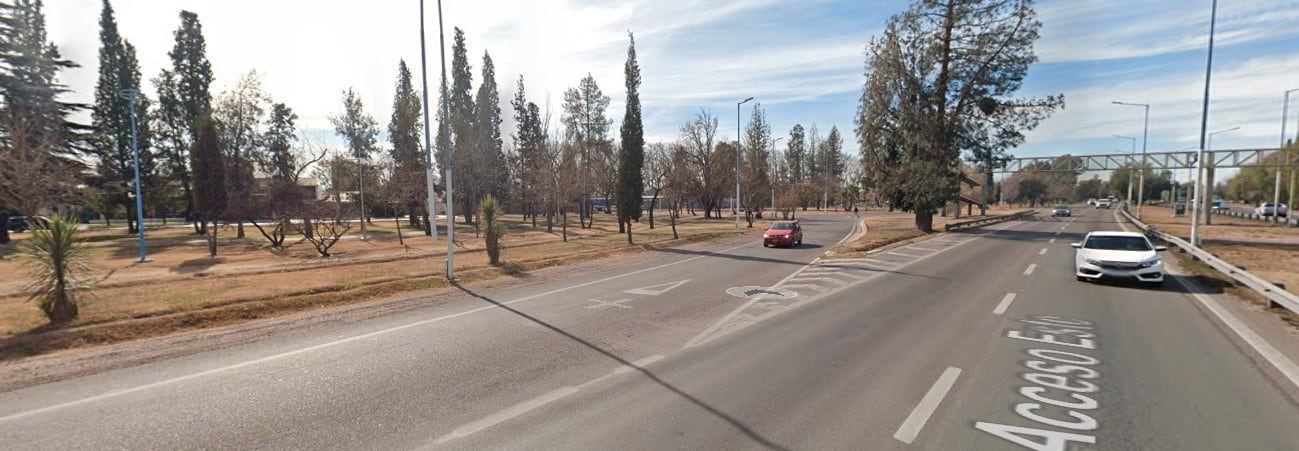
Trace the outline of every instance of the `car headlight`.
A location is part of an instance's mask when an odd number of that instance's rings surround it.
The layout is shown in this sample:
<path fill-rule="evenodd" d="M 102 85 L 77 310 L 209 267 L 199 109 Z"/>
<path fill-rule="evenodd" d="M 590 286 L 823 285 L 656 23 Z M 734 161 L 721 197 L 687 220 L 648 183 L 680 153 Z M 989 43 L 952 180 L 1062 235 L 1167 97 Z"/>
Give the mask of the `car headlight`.
<path fill-rule="evenodd" d="M 1141 263 L 1140 266 L 1142 268 L 1148 268 L 1161 264 L 1161 260 L 1159 259 L 1151 259 L 1153 260 L 1146 261 Z"/>
<path fill-rule="evenodd" d="M 1101 265 L 1101 262 L 1097 260 L 1092 259 L 1088 259 L 1085 261 L 1089 264 L 1099 266 Z"/>

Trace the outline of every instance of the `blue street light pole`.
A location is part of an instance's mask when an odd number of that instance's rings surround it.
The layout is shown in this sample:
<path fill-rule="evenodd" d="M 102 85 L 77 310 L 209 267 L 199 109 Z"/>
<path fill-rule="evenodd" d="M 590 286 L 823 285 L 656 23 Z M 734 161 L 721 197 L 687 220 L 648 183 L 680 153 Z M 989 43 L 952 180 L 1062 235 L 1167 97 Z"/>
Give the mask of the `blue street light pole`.
<path fill-rule="evenodd" d="M 131 116 L 132 142 L 134 169 L 134 185 L 136 209 L 136 222 L 138 235 L 140 262 L 147 262 L 147 254 L 143 220 L 143 209 L 138 142 L 136 123 L 137 119 L 136 112 L 136 105 L 139 91 L 129 89 L 120 91 L 120 95 L 125 99 L 129 100 L 131 105 Z"/>

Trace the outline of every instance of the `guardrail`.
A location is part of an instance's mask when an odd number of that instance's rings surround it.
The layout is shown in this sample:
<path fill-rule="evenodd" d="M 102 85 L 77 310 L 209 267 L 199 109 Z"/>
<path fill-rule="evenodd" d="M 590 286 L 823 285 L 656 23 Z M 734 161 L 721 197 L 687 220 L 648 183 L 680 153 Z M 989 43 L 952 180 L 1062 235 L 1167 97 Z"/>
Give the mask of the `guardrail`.
<path fill-rule="evenodd" d="M 989 217 L 966 221 L 951 223 L 944 226 L 946 232 L 956 231 L 992 224 L 1018 219 L 1036 214 L 1036 210 L 1027 210 L 1012 214 Z"/>
<path fill-rule="evenodd" d="M 1245 212 L 1226 210 L 1218 210 L 1213 212 L 1219 215 L 1256 220 L 1265 222 L 1294 227 L 1299 227 L 1299 217 L 1293 217 L 1293 215 L 1288 215 L 1280 221 L 1274 221 L 1272 217 L 1261 215 L 1251 212 Z"/>
<path fill-rule="evenodd" d="M 1299 295 L 1294 294 L 1275 284 L 1250 273 L 1244 269 L 1231 264 L 1196 246 L 1176 236 L 1165 233 L 1134 218 L 1126 208 L 1120 208 L 1121 213 L 1133 224 L 1149 235 L 1174 245 L 1239 283 L 1254 290 L 1269 300 L 1271 305 L 1282 307 L 1295 313 L 1299 313 Z"/>

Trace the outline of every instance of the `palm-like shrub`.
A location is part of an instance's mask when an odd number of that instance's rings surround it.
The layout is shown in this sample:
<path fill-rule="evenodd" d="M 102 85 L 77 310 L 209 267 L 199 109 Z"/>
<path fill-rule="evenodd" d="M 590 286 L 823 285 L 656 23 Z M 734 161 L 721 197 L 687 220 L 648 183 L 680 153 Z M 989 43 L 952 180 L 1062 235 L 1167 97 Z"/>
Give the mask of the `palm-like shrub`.
<path fill-rule="evenodd" d="M 56 214 L 46 220 L 34 220 L 32 226 L 32 236 L 19 245 L 19 255 L 27 268 L 32 279 L 27 288 L 33 292 L 30 299 L 35 301 L 52 324 L 65 324 L 76 318 L 78 309 L 74 292 L 83 285 L 84 277 L 91 269 L 86 251 L 82 245 L 75 219 L 70 216 Z"/>
<path fill-rule="evenodd" d="M 507 232 L 507 227 L 499 220 L 503 212 L 503 208 L 494 196 L 489 194 L 482 199 L 480 206 L 480 219 L 485 227 L 486 233 L 485 237 L 486 245 L 486 250 L 489 256 L 490 264 L 495 266 L 500 264 L 500 252 L 501 248 L 500 239 L 505 236 Z"/>

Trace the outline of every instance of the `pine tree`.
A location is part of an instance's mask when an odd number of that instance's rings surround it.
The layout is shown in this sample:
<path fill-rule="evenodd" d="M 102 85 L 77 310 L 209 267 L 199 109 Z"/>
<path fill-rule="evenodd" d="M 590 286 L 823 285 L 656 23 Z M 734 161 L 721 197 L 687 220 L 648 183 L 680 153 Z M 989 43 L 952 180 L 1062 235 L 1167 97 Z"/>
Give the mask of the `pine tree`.
<path fill-rule="evenodd" d="M 608 146 L 608 129 L 610 124 L 605 115 L 610 99 L 602 93 L 592 75 L 589 74 L 580 81 L 578 88 L 570 88 L 564 93 L 563 115 L 561 120 L 566 129 L 566 135 L 577 143 L 579 152 L 578 164 L 583 207 L 581 211 L 585 214 L 583 228 L 590 227 L 590 195 L 597 182 L 591 175 L 591 167 L 596 164 L 600 149 Z"/>
<path fill-rule="evenodd" d="M 392 113 L 388 127 L 389 139 L 392 145 L 390 155 L 394 163 L 394 179 L 400 181 L 404 186 L 392 187 L 400 192 L 398 201 L 409 215 L 410 225 L 415 226 L 419 225 L 418 214 L 426 209 L 421 201 L 427 197 L 426 183 L 415 183 L 424 179 L 426 157 L 421 147 L 421 116 L 422 112 L 421 97 L 416 93 L 412 81 L 412 75 L 405 62 L 400 60 L 398 70 L 398 74 L 393 101 Z"/>
<path fill-rule="evenodd" d="M 642 172 L 644 164 L 644 137 L 639 90 L 641 82 L 640 70 L 636 55 L 634 36 L 629 32 L 629 44 L 624 71 L 627 98 L 624 117 L 621 126 L 621 150 L 619 155 L 618 174 L 616 193 L 620 230 L 626 225 L 628 244 L 632 243 L 631 222 L 640 218 L 643 205 L 644 182 Z"/>
<path fill-rule="evenodd" d="M 805 175 L 804 161 L 806 154 L 806 149 L 804 129 L 800 124 L 795 124 L 790 131 L 790 138 L 787 144 L 786 160 L 789 170 L 790 178 L 787 182 L 791 186 L 805 181 Z"/>
<path fill-rule="evenodd" d="M 473 165 L 473 182 L 477 185 L 474 190 L 477 195 L 473 196 L 475 211 L 477 199 L 487 194 L 493 194 L 499 200 L 507 194 L 508 188 L 507 168 L 500 128 L 502 122 L 499 93 L 495 78 L 494 65 L 490 55 L 484 52 L 482 71 L 482 79 L 476 96 L 474 109 L 478 115 L 474 122 L 478 137 L 475 148 L 476 153 L 472 159 Z"/>
<path fill-rule="evenodd" d="M 0 95 L 5 100 L 0 108 L 0 165 L 5 166 L 0 173 L 0 221 L 6 221 L 15 210 L 29 210 L 52 206 L 55 201 L 70 199 L 74 195 L 79 176 L 85 169 L 81 156 L 86 149 L 89 128 L 69 119 L 84 106 L 57 100 L 68 89 L 57 81 L 60 71 L 78 66 L 62 58 L 57 47 L 49 41 L 46 32 L 42 0 L 16 0 L 11 3 L 0 3 L 0 67 Z M 10 241 L 6 230 L 0 230 L 0 245 Z"/>
<path fill-rule="evenodd" d="M 196 221 L 206 223 L 201 227 L 205 232 L 209 230 L 208 237 L 210 256 L 214 258 L 217 254 L 216 243 L 216 221 L 224 215 L 227 204 L 226 191 L 225 157 L 219 124 L 208 113 L 199 118 L 197 135 L 190 153 L 194 179 L 194 196 Z"/>
<path fill-rule="evenodd" d="M 460 207 L 464 216 L 466 224 L 472 224 L 476 210 L 474 206 L 479 193 L 474 192 L 473 178 L 476 148 L 478 135 L 475 124 L 477 118 L 472 90 L 472 68 L 469 64 L 464 32 L 458 26 L 454 31 L 454 36 L 450 94 L 446 92 L 450 117 L 445 119 L 449 122 L 452 141 L 451 163 L 461 187 L 457 196 L 462 200 L 471 199 L 466 204 L 469 208 Z"/>
<path fill-rule="evenodd" d="M 522 200 L 526 212 L 530 213 L 535 227 L 537 217 L 538 189 L 543 186 L 547 175 L 541 173 L 545 165 L 546 137 L 541 122 L 539 107 L 534 103 L 527 101 L 523 75 L 520 75 L 514 98 L 511 103 L 514 110 L 514 118 L 517 130 L 513 138 L 521 160 L 522 175 L 520 174 Z"/>
<path fill-rule="evenodd" d="M 352 88 L 343 91 L 343 114 L 329 116 L 330 122 L 334 126 L 336 134 L 345 140 L 351 157 L 357 161 L 359 165 L 358 182 L 362 235 L 365 235 L 365 225 L 370 216 L 365 206 L 366 198 L 364 181 L 366 177 L 365 163 L 377 145 L 378 125 L 376 120 L 364 110 L 363 102 Z"/>
<path fill-rule="evenodd" d="M 136 132 L 142 190 L 157 196 L 156 171 L 149 130 L 150 104 L 147 96 L 140 90 L 141 76 L 134 46 L 120 37 L 111 4 L 105 0 L 100 20 L 99 75 L 95 91 L 95 102 L 92 112 L 92 123 L 96 135 L 94 153 L 98 159 L 96 185 L 110 197 L 111 203 L 122 206 L 127 212 L 128 234 L 135 234 L 137 230 L 134 196 L 135 158 L 131 133 Z M 133 104 L 125 94 L 127 90 L 136 92 L 137 103 Z M 133 109 L 136 116 L 136 130 L 131 129 Z"/>
<path fill-rule="evenodd" d="M 210 87 L 213 78 L 211 66 L 206 57 L 206 47 L 201 25 L 196 14 L 183 10 L 179 15 L 182 23 L 174 33 L 175 42 L 168 54 L 172 63 L 171 70 L 164 70 L 154 82 L 158 90 L 160 107 L 157 121 L 165 144 L 160 151 L 167 161 L 173 177 L 181 182 L 186 198 L 186 218 L 190 221 L 196 209 L 193 191 L 199 188 L 193 186 L 194 170 L 189 166 L 193 159 L 188 153 L 194 145 L 199 132 L 199 120 L 210 113 L 211 102 Z M 202 221 L 194 221 L 196 233 L 202 234 L 206 232 Z"/>

